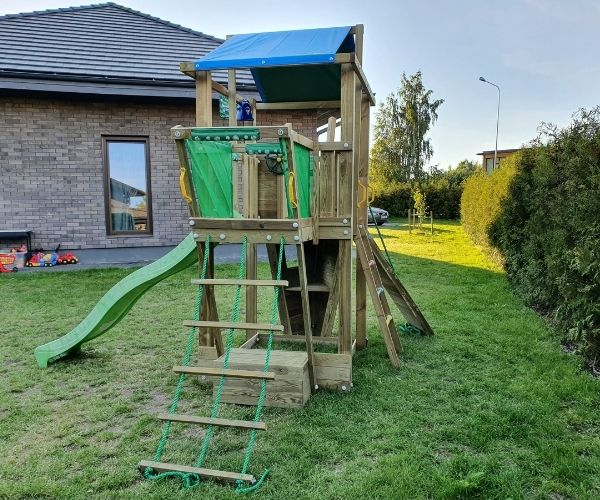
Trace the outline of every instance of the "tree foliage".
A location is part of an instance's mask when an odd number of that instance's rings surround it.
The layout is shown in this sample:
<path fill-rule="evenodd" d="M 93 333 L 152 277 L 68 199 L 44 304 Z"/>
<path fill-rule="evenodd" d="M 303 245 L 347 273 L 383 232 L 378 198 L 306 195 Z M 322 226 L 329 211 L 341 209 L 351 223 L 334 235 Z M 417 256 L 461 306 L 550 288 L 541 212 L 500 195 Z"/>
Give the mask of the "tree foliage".
<path fill-rule="evenodd" d="M 371 158 L 374 177 L 382 182 L 405 182 L 414 179 L 418 180 L 425 177 L 425 165 L 433 155 L 433 148 L 427 134 L 430 129 L 438 118 L 437 110 L 444 101 L 440 99 L 433 99 L 433 91 L 424 88 L 421 71 L 417 71 L 414 75 L 407 76 L 403 73 L 400 88 L 381 102 L 377 111 L 374 132 L 374 142 L 371 154 Z"/>

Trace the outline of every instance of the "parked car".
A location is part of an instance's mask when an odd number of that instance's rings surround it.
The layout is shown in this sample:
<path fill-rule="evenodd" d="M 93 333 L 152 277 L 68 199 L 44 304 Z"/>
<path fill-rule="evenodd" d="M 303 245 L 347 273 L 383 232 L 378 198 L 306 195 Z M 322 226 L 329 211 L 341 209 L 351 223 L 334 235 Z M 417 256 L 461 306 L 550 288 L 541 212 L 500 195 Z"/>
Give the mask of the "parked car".
<path fill-rule="evenodd" d="M 389 216 L 388 212 L 380 208 L 372 207 L 367 211 L 368 215 L 368 224 L 376 224 L 379 226 L 383 224 L 388 221 Z"/>

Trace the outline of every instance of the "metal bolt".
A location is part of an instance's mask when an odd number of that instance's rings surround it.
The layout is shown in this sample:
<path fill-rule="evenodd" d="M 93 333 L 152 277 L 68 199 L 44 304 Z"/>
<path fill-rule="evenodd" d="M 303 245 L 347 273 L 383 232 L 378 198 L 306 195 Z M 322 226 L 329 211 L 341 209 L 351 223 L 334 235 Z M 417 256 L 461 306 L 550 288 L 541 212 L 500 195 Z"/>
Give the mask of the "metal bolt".
<path fill-rule="evenodd" d="M 192 226 L 196 225 L 195 224 L 195 221 L 192 219 L 189 220 L 189 225 Z"/>
<path fill-rule="evenodd" d="M 194 239 L 198 239 L 199 238 L 199 234 L 198 233 L 194 233 L 193 236 Z"/>
<path fill-rule="evenodd" d="M 298 235 L 297 235 L 295 236 L 294 237 L 294 241 L 299 241 L 299 239 L 300 239 Z"/>
<path fill-rule="evenodd" d="M 344 230 L 343 234 L 346 235 L 350 234 L 349 233 L 349 231 L 348 230 Z"/>
<path fill-rule="evenodd" d="M 174 135 L 176 136 L 174 137 L 179 137 L 181 136 L 181 132 L 180 131 L 176 131 Z"/>
<path fill-rule="evenodd" d="M 280 136 L 283 136 L 284 134 L 284 129 L 280 128 L 277 130 L 277 134 Z"/>
<path fill-rule="evenodd" d="M 319 385 L 317 384 L 315 384 L 315 390 L 318 390 L 319 389 Z"/>
<path fill-rule="evenodd" d="M 270 234 L 266 236 L 267 241 L 271 241 L 272 240 L 272 236 Z"/>
<path fill-rule="evenodd" d="M 347 389 L 346 385 L 342 385 L 342 387 L 341 385 L 342 391 L 346 391 Z"/>
<path fill-rule="evenodd" d="M 345 148 L 349 147 L 349 143 L 345 142 L 347 143 L 344 143 L 344 147 L 347 147 Z"/>
<path fill-rule="evenodd" d="M 298 228 L 298 226 L 299 226 L 297 222 L 294 222 L 292 225 L 293 228 Z"/>
<path fill-rule="evenodd" d="M 344 223 L 342 224 L 347 224 L 348 223 L 348 219 L 344 218 L 342 222 Z"/>
<path fill-rule="evenodd" d="M 364 226 L 361 224 L 359 226 L 360 229 L 363 229 Z"/>
<path fill-rule="evenodd" d="M 223 240 L 226 238 L 226 235 L 223 233 L 222 232 L 219 236 L 220 239 Z"/>

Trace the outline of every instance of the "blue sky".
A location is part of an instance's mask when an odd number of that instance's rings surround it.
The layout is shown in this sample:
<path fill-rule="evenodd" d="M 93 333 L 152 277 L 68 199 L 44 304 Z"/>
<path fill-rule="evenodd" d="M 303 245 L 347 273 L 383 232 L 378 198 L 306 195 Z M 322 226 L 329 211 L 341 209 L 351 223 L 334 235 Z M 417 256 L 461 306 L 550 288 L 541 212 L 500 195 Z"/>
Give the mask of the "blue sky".
<path fill-rule="evenodd" d="M 364 69 L 373 89 L 381 99 L 399 86 L 401 72 L 411 73 L 421 69 L 427 87 L 434 91 L 434 97 L 446 99 L 439 111 L 439 121 L 430 134 L 435 152 L 432 163 L 445 168 L 465 158 L 475 158 L 478 151 L 494 148 L 497 94 L 495 88 L 477 81 L 480 74 L 501 86 L 502 94 L 500 121 L 499 148 L 517 147 L 535 137 L 537 127 L 543 120 L 565 126 L 578 108 L 600 104 L 600 65 L 598 55 L 600 44 L 600 0 L 448 0 L 416 1 L 394 0 L 305 0 L 293 2 L 258 0 L 249 1 L 223 0 L 216 2 L 181 0 L 174 2 L 154 0 L 121 0 L 116 3 L 219 37 L 229 34 L 363 23 L 365 27 Z M 12 13 L 85 4 L 79 0 L 5 0 L 0 3 L 0 14 Z"/>

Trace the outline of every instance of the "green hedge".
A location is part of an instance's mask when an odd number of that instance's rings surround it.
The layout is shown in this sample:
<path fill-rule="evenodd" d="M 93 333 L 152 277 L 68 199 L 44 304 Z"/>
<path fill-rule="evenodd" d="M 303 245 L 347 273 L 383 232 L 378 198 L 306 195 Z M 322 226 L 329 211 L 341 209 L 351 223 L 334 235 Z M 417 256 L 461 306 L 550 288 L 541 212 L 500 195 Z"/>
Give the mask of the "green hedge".
<path fill-rule="evenodd" d="M 572 125 L 562 130 L 546 126 L 541 137 L 534 145 L 513 158 L 511 168 L 506 164 L 490 177 L 478 176 L 467 181 L 462 200 L 462 217 L 466 232 L 478 243 L 491 245 L 501 252 L 509 280 L 535 309 L 551 318 L 564 334 L 565 338 L 584 353 L 593 365 L 600 366 L 600 107 L 589 112 L 581 111 L 576 117 Z M 509 168 L 515 169 L 510 176 Z"/>
<path fill-rule="evenodd" d="M 479 172 L 467 179 L 462 193 L 461 204 L 461 222 L 465 231 L 476 244 L 485 248 L 500 263 L 502 259 L 489 241 L 488 231 L 492 223 L 498 216 L 503 201 L 507 196 L 510 184 L 517 170 L 517 166 L 521 158 L 521 153 L 516 153 L 500 162 L 499 168 L 491 174 Z"/>
<path fill-rule="evenodd" d="M 427 210 L 432 210 L 437 218 L 455 219 L 459 218 L 459 209 L 462 190 L 462 184 L 451 183 L 446 177 L 417 183 L 390 183 L 384 186 L 375 184 L 372 188 L 375 195 L 372 205 L 387 210 L 393 217 L 406 217 L 408 209 L 414 206 L 412 195 L 413 191 L 418 187 L 425 195 Z"/>

